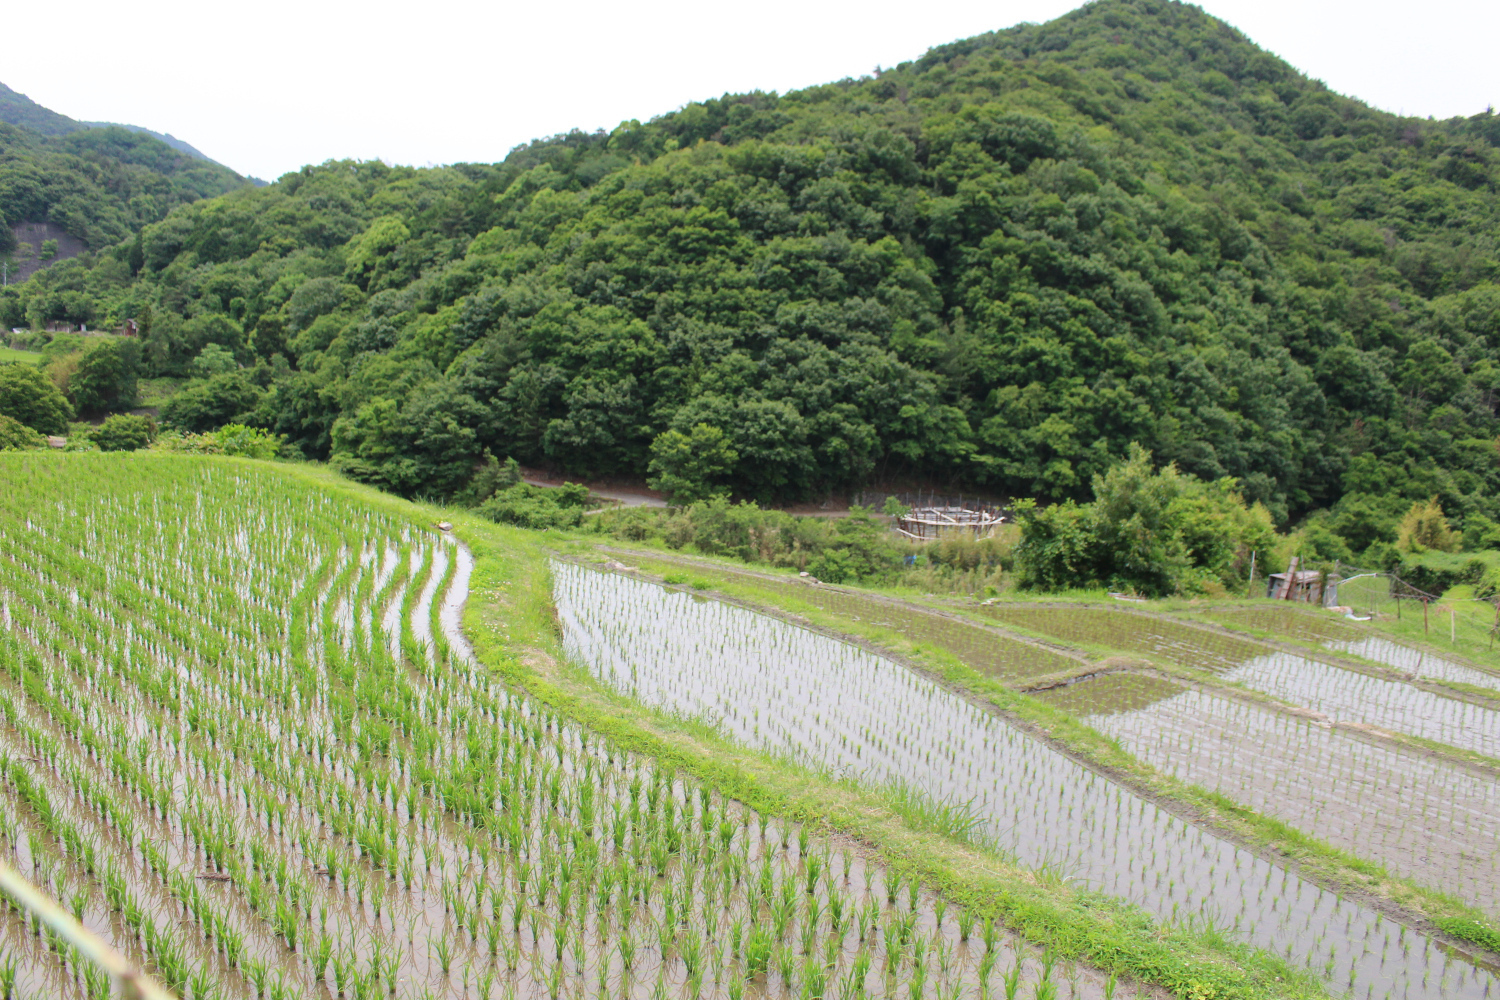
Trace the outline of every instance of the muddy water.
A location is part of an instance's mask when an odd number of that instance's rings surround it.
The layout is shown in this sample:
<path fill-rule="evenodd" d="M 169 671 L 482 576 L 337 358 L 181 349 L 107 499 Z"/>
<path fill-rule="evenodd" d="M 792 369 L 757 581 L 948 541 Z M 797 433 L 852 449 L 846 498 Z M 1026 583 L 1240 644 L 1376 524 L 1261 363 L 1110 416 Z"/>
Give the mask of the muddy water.
<path fill-rule="evenodd" d="M 1152 678 L 1112 674 L 1046 693 L 1043 698 L 1081 717 L 1097 730 L 1118 740 L 1135 756 L 1190 783 L 1211 788 L 1355 854 L 1384 864 L 1394 873 L 1447 892 L 1500 916 L 1500 828 L 1493 820 L 1500 812 L 1500 782 L 1432 757 L 1360 740 L 1322 725 Z"/>
<path fill-rule="evenodd" d="M 1315 887 L 1177 819 L 904 667 L 842 642 L 743 609 L 569 564 L 555 564 L 555 594 L 569 652 L 605 682 L 659 707 L 710 720 L 735 739 L 877 785 L 898 780 L 938 800 L 969 805 L 984 832 L 1028 866 L 1047 867 L 1173 920 L 1210 916 L 1234 936 L 1306 964 L 1360 996 L 1409 995 L 1483 997 L 1500 988 L 1489 972 L 1450 959 L 1429 941 L 1381 919 L 1373 911 Z"/>

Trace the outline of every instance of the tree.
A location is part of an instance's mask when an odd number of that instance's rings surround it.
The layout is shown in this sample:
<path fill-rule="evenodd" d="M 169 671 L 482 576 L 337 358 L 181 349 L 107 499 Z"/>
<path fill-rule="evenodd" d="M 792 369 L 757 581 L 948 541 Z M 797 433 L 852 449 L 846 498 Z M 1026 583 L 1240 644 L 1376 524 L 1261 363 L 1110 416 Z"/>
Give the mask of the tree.
<path fill-rule="evenodd" d="M 44 447 L 46 442 L 36 431 L 4 413 L 0 413 L 0 451 L 21 450 Z"/>
<path fill-rule="evenodd" d="M 697 423 L 687 435 L 674 429 L 663 432 L 653 441 L 648 483 L 653 488 L 667 493 L 674 504 L 684 505 L 728 493 L 727 487 L 722 485 L 724 478 L 733 468 L 739 457 L 725 433 L 717 427 L 704 423 Z"/>
<path fill-rule="evenodd" d="M 1182 508 L 1176 503 L 1192 486 L 1172 464 L 1153 472 L 1151 452 L 1132 442 L 1126 461 L 1111 466 L 1104 474 L 1094 476 L 1093 518 L 1103 564 L 1109 566 L 1111 578 L 1123 585 L 1157 597 L 1174 592 L 1181 572 L 1191 563 L 1191 555 L 1177 519 Z"/>
<path fill-rule="evenodd" d="M 74 415 L 72 406 L 42 369 L 32 365 L 0 364 L 0 413 L 21 423 L 40 433 L 59 435 L 67 433 L 67 425 Z"/>
<path fill-rule="evenodd" d="M 166 401 L 159 410 L 163 425 L 186 432 L 199 433 L 210 431 L 232 422 L 243 422 L 256 408 L 265 393 L 241 371 L 233 371 L 211 377 L 205 382 L 192 386 Z"/>
<path fill-rule="evenodd" d="M 126 414 L 113 414 L 89 435 L 102 451 L 133 451 L 148 446 L 156 435 L 156 425 L 149 417 Z"/>
<path fill-rule="evenodd" d="M 1398 528 L 1397 548 L 1403 551 L 1417 553 L 1429 550 L 1452 552 L 1457 550 L 1462 538 L 1450 528 L 1438 499 L 1435 495 L 1427 501 L 1414 503 L 1402 519 Z"/>
<path fill-rule="evenodd" d="M 76 366 L 68 376 L 68 393 L 77 412 L 81 414 L 118 411 L 134 406 L 137 392 L 137 371 L 140 349 L 136 341 L 111 338 L 103 338 L 86 349 L 77 357 Z"/>
<path fill-rule="evenodd" d="M 217 343 L 210 343 L 204 346 L 192 363 L 192 370 L 197 374 L 207 376 L 220 375 L 238 370 L 239 366 L 232 351 Z"/>
<path fill-rule="evenodd" d="M 1022 535 L 1014 550 L 1018 573 L 1018 583 L 1022 588 L 1049 591 L 1095 586 L 1099 579 L 1099 545 L 1091 507 L 1069 500 L 1060 504 L 1043 506 L 1030 498 L 1016 502 L 1013 510 Z"/>

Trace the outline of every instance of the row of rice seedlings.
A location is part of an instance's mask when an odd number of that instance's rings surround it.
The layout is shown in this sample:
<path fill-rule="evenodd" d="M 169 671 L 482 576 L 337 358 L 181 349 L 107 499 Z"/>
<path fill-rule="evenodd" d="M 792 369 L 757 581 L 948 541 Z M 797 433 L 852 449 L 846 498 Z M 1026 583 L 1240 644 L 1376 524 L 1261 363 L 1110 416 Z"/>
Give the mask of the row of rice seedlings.
<path fill-rule="evenodd" d="M 960 656 L 973 667 L 1003 680 L 1021 680 L 1065 671 L 1077 667 L 1078 661 L 1042 647 L 1000 634 L 989 628 L 893 602 L 884 601 L 825 587 L 814 588 L 799 582 L 774 582 L 747 576 L 756 586 L 789 595 L 800 601 L 807 601 L 820 609 L 862 620 L 899 632 L 915 642 L 937 642 Z"/>
<path fill-rule="evenodd" d="M 1253 629 L 1306 642 L 1315 643 L 1336 651 L 1350 653 L 1421 677 L 1492 688 L 1500 684 L 1500 676 L 1373 633 L 1371 628 L 1333 617 L 1325 611 L 1314 612 L 1283 604 L 1279 606 L 1253 605 L 1241 608 L 1218 608 L 1206 613 L 1207 617 L 1232 628 Z"/>
<path fill-rule="evenodd" d="M 86 921 L 189 997 L 292 997 L 323 990 L 343 996 L 812 996 L 1104 995 L 1104 980 L 1019 943 L 822 836 L 760 817 L 570 725 L 492 683 L 440 633 L 423 635 L 416 607 L 441 616 L 445 581 L 464 578 L 460 563 L 404 526 L 325 504 L 275 478 L 199 467 L 165 495 L 124 463 L 96 462 L 86 492 L 107 501 L 81 507 L 84 482 L 54 475 L 52 517 L 30 512 L 40 543 L 0 559 L 0 603 L 10 625 L 0 643 L 5 799 L 13 804 L 6 850 L 35 836 L 51 888 L 66 894 L 87 886 Z M 29 990 L 59 996 L 90 996 L 83 971 L 34 963 L 11 927 L 0 933 Z M 113 564 L 107 540 L 152 534 L 172 557 L 158 581 Z M 399 638 L 379 628 L 392 604 L 401 606 Z M 268 525 L 267 541 L 238 546 L 250 524 Z M 194 614 L 190 596 L 201 585 L 210 613 Z"/>
<path fill-rule="evenodd" d="M 1166 685 L 1170 695 L 1143 707 L 1115 711 L 1116 691 L 1136 680 L 1128 675 L 1110 675 L 1060 689 L 1049 697 L 1123 745 L 1133 755 L 1188 782 L 1213 789 L 1360 856 L 1381 862 L 1394 872 L 1451 893 L 1479 907 L 1500 913 L 1500 832 L 1493 820 L 1500 811 L 1500 784 L 1437 758 L 1361 740 L 1317 723 L 1202 692 Z"/>
<path fill-rule="evenodd" d="M 1331 666 L 1296 654 L 1269 651 L 1260 643 L 1176 622 L 1119 610 L 1091 608 L 1030 608 L 1001 604 L 979 608 L 982 613 L 1001 621 L 1077 643 L 1099 645 L 1160 656 L 1189 667 L 1206 670 L 1289 703 L 1324 713 L 1335 721 L 1353 722 L 1411 735 L 1491 756 L 1500 756 L 1500 712 L 1421 689 L 1403 681 L 1389 680 Z"/>
<path fill-rule="evenodd" d="M 965 804 L 978 822 L 976 831 L 1012 852 L 1021 862 L 1137 902 L 1166 920 L 1188 920 L 1212 914 L 1225 932 L 1309 965 L 1341 988 L 1382 997 L 1426 983 L 1436 996 L 1480 996 L 1497 985 L 1489 971 L 1458 962 L 1423 936 L 1404 933 L 1368 907 L 1325 891 L 1167 813 L 925 678 L 857 647 L 721 602 L 699 600 L 622 576 L 560 563 L 554 565 L 555 597 L 569 652 L 601 679 L 647 703 L 709 720 L 737 741 L 801 758 L 812 766 L 878 786 L 897 781 L 921 790 L 933 801 Z"/>
<path fill-rule="evenodd" d="M 1334 667 L 1293 654 L 1277 653 L 1258 657 L 1224 674 L 1226 678 L 1289 703 L 1313 709 L 1338 722 L 1352 722 L 1406 734 L 1493 757 L 1500 757 L 1500 711 L 1437 694 L 1402 681 L 1389 680 Z"/>
<path fill-rule="evenodd" d="M 1265 652 L 1264 646 L 1250 639 L 1194 627 L 1183 623 L 1115 608 L 1059 607 L 1036 607 L 1003 602 L 976 607 L 975 612 L 1004 624 L 1055 638 L 1074 645 L 1102 647 L 1160 657 L 1194 669 L 1216 672 L 1227 670 Z"/>

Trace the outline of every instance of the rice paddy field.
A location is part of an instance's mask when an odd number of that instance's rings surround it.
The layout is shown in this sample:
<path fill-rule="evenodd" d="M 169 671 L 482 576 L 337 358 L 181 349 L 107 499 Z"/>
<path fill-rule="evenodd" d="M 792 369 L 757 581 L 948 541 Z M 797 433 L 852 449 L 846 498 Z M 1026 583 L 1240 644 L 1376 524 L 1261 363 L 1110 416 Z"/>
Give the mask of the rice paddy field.
<path fill-rule="evenodd" d="M 1218 609 L 1208 614 L 1213 620 L 1231 627 L 1253 629 L 1318 645 L 1331 650 L 1352 654 L 1415 676 L 1470 685 L 1500 691 L 1500 671 L 1493 671 L 1462 663 L 1435 653 L 1401 644 L 1339 619 L 1295 609 L 1270 607 L 1261 605 L 1238 609 Z"/>
<path fill-rule="evenodd" d="M 256 463 L 161 457 L 3 455 L 0 472 L 0 854 L 127 958 L 139 963 L 183 998 L 722 997 L 1113 997 L 1115 981 L 957 906 L 843 836 L 759 812 L 655 760 L 627 750 L 496 679 L 478 662 L 461 628 L 474 562 L 467 548 L 404 505 L 363 503 Z M 0 909 L 0 996 L 33 998 L 105 998 L 111 983 L 20 907 Z"/>
<path fill-rule="evenodd" d="M 0 857 L 183 1000 L 629 998 L 1034 1000 L 1307 995 L 1500 997 L 1494 971 L 1460 951 L 1187 820 L 902 661 L 747 608 L 550 558 L 542 537 L 379 496 L 322 474 L 263 463 L 178 456 L 16 453 L 0 460 Z M 1408 753 L 1174 681 L 1126 675 L 1061 686 L 1045 696 L 1163 772 L 1208 785 L 1494 912 L 1494 778 Z M 1019 684 L 1087 669 L 1089 657 L 1044 628 L 1018 636 L 911 605 L 823 589 L 840 613 L 950 648 L 997 682 Z M 98 970 L 19 905 L 0 906 L 0 997 L 87 1000 L 122 995 Z M 1426 717 L 1431 708 L 1359 688 L 1350 709 Z M 1229 635 L 1209 656 L 1226 675 L 1252 661 Z M 959 866 L 934 880 L 936 850 Z M 880 831 L 856 818 L 883 809 Z"/>
<path fill-rule="evenodd" d="M 737 738 L 801 759 L 810 767 L 877 784 L 896 783 L 972 809 L 978 831 L 1028 865 L 1062 871 L 1171 920 L 1185 912 L 1213 915 L 1231 934 L 1312 967 L 1337 991 L 1360 996 L 1496 996 L 1496 976 L 1364 906 L 1301 879 L 1161 809 L 1021 732 L 968 698 L 889 659 L 784 621 L 622 576 L 559 564 L 556 596 L 570 650 L 608 684 L 713 724 Z M 1297 713 L 1159 678 L 1120 672 L 1069 684 L 1041 694 L 1159 770 L 1213 791 L 1494 915 L 1500 912 L 1500 842 L 1496 835 L 1500 785 L 1494 773 L 1329 725 L 1328 716 L 1425 736 L 1460 747 L 1490 748 L 1500 729 L 1485 708 L 1268 648 L 1252 640 L 1127 612 L 1064 608 L 983 608 L 985 614 L 1021 619 L 1030 633 L 1161 656 L 1321 714 Z M 817 608 L 912 636 L 964 656 L 985 643 L 983 628 L 891 599 L 743 574 L 738 579 L 766 595 L 797 594 Z M 1025 681 L 1020 641 L 1000 639 L 974 666 L 986 674 Z M 1078 666 L 1063 654 L 1041 650 L 1032 677 Z"/>
<path fill-rule="evenodd" d="M 1360 856 L 1379 859 L 1397 873 L 1451 893 L 1494 914 L 1500 911 L 1500 784 L 1491 777 L 1408 749 L 1370 742 L 1315 722 L 1163 680 L 1121 673 L 1104 676 L 1046 693 L 1045 699 L 1080 716 L 1099 731 L 1118 740 L 1134 755 L 1193 784 L 1212 788 Z"/>
<path fill-rule="evenodd" d="M 1253 640 L 1129 611 L 1097 608 L 1019 607 L 996 605 L 979 609 L 994 620 L 1076 643 L 1110 647 L 1154 657 L 1213 674 L 1285 702 L 1320 713 L 1332 720 L 1373 726 L 1492 757 L 1500 757 L 1500 710 L 1452 698 L 1406 683 L 1343 669 L 1302 655 L 1275 650 Z M 1395 645 L 1383 639 L 1345 640 L 1333 640 L 1361 644 L 1363 649 Z M 1432 670 L 1441 668 L 1428 660 Z"/>

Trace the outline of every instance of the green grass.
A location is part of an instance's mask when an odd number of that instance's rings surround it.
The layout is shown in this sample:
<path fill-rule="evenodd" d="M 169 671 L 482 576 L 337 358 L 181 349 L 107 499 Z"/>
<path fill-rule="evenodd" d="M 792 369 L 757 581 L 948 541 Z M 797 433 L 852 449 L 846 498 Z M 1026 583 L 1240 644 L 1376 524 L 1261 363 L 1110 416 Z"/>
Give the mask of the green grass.
<path fill-rule="evenodd" d="M 0 347 L 0 363 L 39 364 L 43 356 L 38 352 L 23 351 L 7 347 Z"/>

